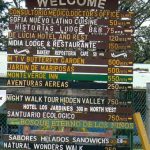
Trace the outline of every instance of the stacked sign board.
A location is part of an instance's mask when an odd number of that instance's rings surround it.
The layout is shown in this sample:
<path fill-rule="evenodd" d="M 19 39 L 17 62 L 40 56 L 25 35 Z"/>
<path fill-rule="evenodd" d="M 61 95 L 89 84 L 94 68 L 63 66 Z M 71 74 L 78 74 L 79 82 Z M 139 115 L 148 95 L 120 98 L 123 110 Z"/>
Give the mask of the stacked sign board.
<path fill-rule="evenodd" d="M 8 124 L 14 125 L 47 127 L 84 128 L 122 129 L 128 130 L 133 129 L 131 101 L 116 99 L 115 94 L 119 90 L 132 90 L 132 75 L 133 55 L 131 50 L 133 39 L 132 35 L 133 29 L 132 12 L 122 12 L 111 10 L 93 10 L 91 6 L 89 10 L 90 5 L 98 4 L 99 8 L 102 8 L 102 1 L 90 3 L 85 1 L 85 9 L 57 9 L 57 7 L 52 9 L 18 9 L 14 8 L 9 10 L 9 27 L 11 31 L 8 34 L 9 38 L 8 45 L 8 75 L 7 86 L 25 86 L 42 88 L 73 89 L 94 89 L 101 90 L 104 94 L 92 96 L 90 94 L 86 96 L 62 95 L 52 94 L 54 95 L 26 94 L 7 94 L 7 120 Z M 33 131 L 29 129 L 28 134 L 35 134 L 34 139 L 27 140 L 19 138 L 15 140 L 10 141 L 12 136 L 14 140 L 16 135 L 7 135 L 3 138 L 7 141 L 3 144 L 5 148 L 12 148 L 22 142 L 23 147 L 16 147 L 27 149 L 31 148 L 36 149 L 73 149 L 82 150 L 91 148 L 108 150 L 126 150 L 130 149 L 128 138 L 120 138 L 104 137 L 107 135 L 98 135 L 90 133 L 65 132 L 39 131 Z M 69 5 L 75 3 L 80 6 L 82 2 L 77 0 L 76 2 L 66 2 L 58 1 L 58 5 Z M 36 1 L 30 2 L 26 0 L 27 6 L 38 6 Z M 51 0 L 49 8 L 56 3 Z M 47 7 L 45 3 L 40 3 L 42 7 Z M 26 135 L 17 135 L 21 137 Z M 46 135 L 47 132 L 50 136 Z"/>

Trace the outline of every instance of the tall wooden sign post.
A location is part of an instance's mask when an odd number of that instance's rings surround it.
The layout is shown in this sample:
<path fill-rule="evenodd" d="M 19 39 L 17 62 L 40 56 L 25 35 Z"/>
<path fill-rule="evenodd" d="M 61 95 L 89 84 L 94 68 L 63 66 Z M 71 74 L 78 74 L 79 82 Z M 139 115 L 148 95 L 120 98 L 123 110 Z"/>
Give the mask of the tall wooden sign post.
<path fill-rule="evenodd" d="M 122 135 L 122 131 L 129 133 L 134 127 L 132 113 L 132 98 L 128 99 L 119 97 L 120 93 L 125 93 L 132 90 L 133 72 L 133 54 L 132 49 L 133 35 L 132 37 L 134 23 L 132 19 L 134 12 L 121 12 L 117 10 L 118 6 L 118 0 L 90 0 L 78 1 L 50 0 L 26 0 L 26 5 L 29 9 L 22 9 L 14 8 L 9 10 L 9 27 L 11 31 L 8 34 L 9 38 L 8 43 L 8 75 L 7 86 L 11 86 L 28 87 L 40 89 L 38 93 L 18 93 L 20 94 L 10 93 L 7 94 L 7 123 L 11 125 L 24 126 L 24 135 L 18 135 L 19 139 L 15 137 L 17 135 L 5 135 L 4 148 L 13 148 L 14 145 L 20 147 L 22 142 L 22 148 L 64 150 L 70 149 L 75 150 L 87 150 L 91 148 L 105 150 L 132 150 L 132 143 L 128 135 Z M 50 93 L 55 89 L 67 92 L 65 95 L 60 92 Z M 49 92 L 42 94 L 41 92 L 44 88 Z M 57 128 L 64 128 L 63 131 L 56 131 Z M 96 129 L 100 129 L 98 133 L 91 132 Z M 33 127 L 37 129 L 32 131 Z M 55 130 L 51 130 L 53 127 Z"/>

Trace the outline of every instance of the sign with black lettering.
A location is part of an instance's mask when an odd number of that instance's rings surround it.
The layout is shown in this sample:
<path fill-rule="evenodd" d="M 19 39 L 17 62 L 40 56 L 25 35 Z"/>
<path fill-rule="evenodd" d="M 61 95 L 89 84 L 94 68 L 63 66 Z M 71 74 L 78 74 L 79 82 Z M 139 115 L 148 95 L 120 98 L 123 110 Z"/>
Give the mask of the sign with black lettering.
<path fill-rule="evenodd" d="M 57 8 L 78 9 L 104 9 L 113 10 L 117 10 L 118 6 L 118 0 L 113 0 L 113 2 L 110 0 L 93 0 L 95 1 L 89 0 L 82 1 L 78 0 L 74 1 L 66 0 L 68 1 L 64 0 L 54 0 L 56 1 L 48 0 L 45 1 L 41 0 L 35 0 L 29 1 L 31 0 L 26 0 L 26 7 L 31 8 Z"/>

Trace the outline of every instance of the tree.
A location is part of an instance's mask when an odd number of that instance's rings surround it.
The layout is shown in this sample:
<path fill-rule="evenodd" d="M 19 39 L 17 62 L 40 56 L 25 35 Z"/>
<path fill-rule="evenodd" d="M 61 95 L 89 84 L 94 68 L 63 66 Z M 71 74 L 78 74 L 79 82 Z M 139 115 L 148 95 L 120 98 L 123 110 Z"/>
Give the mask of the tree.
<path fill-rule="evenodd" d="M 5 2 L 5 0 L 0 0 L 0 51 L 6 51 L 7 49 L 7 39 L 6 32 L 4 32 L 8 30 L 8 9 L 13 6 L 17 7 L 21 6 L 19 5 L 22 0 L 16 1 L 18 0 L 12 0 L 12 2 Z"/>
<path fill-rule="evenodd" d="M 150 21 L 150 0 L 132 0 L 130 1 L 122 1 L 120 4 L 120 10 L 130 11 L 134 11 L 135 13 L 134 17 L 135 23 L 135 40 L 133 48 L 134 49 L 135 59 L 134 61 L 140 63 L 146 63 L 150 62 L 150 45 L 149 47 L 150 41 L 149 43 L 150 35 L 150 25 L 146 26 L 142 26 L 143 24 L 144 23 Z"/>

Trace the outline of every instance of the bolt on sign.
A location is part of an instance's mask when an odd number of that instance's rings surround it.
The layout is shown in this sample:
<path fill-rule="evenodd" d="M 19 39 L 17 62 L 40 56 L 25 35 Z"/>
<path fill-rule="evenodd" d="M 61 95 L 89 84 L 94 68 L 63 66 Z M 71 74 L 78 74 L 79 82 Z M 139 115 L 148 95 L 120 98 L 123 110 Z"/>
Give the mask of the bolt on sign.
<path fill-rule="evenodd" d="M 113 150 L 130 150 L 132 145 L 129 137 L 122 133 L 115 135 L 112 130 L 127 130 L 129 133 L 134 127 L 132 112 L 132 97 L 127 99 L 120 97 L 121 92 L 132 92 L 133 72 L 133 53 L 132 48 L 134 28 L 133 12 L 128 12 L 118 11 L 118 0 L 29 0 L 25 0 L 27 9 L 13 8 L 9 10 L 9 15 L 8 50 L 7 81 L 6 86 L 13 88 L 17 86 L 23 89 L 29 87 L 35 91 L 39 89 L 38 93 L 31 92 L 27 94 L 23 91 L 19 93 L 11 93 L 7 94 L 7 123 L 10 125 L 22 126 L 23 130 L 21 135 L 4 135 L 4 148 L 31 149 L 88 150 L 92 149 Z M 45 95 L 43 91 L 48 89 L 60 91 L 72 91 L 65 94 L 58 92 L 51 93 L 48 91 Z M 91 132 L 90 128 L 95 129 L 105 129 L 106 132 L 99 133 Z M 85 128 L 89 132 L 73 131 L 70 130 L 76 128 L 82 129 Z M 64 131 L 52 131 L 51 128 L 64 128 Z M 92 93 L 94 91 L 101 91 L 101 94 Z M 33 130 L 29 126 L 36 127 L 37 130 Z M 90 91 L 85 94 L 86 90 Z"/>

